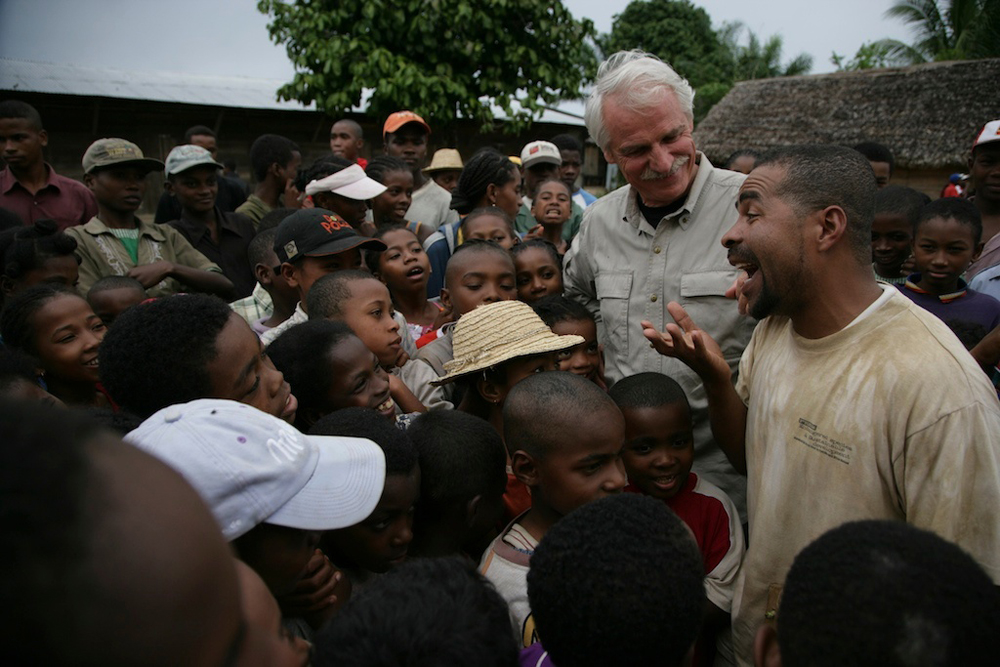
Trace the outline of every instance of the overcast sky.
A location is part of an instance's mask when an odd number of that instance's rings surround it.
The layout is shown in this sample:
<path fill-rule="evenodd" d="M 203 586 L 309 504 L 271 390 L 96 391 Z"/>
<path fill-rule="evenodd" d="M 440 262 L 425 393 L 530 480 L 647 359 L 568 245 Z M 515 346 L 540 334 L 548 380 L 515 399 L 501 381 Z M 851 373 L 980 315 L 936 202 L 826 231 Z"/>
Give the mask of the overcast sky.
<path fill-rule="evenodd" d="M 266 17 L 256 10 L 256 0 L 0 0 L 0 56 L 38 61 L 121 68 L 142 71 L 167 71 L 289 79 L 293 71 L 282 48 L 269 42 Z M 887 36 L 909 41 L 909 32 L 899 21 L 882 18 L 891 0 L 774 0 L 750 2 L 743 0 L 698 0 L 694 3 L 707 10 L 716 28 L 726 21 L 740 20 L 762 38 L 779 33 L 784 39 L 784 61 L 804 51 L 814 57 L 813 73 L 834 71 L 829 59 L 832 51 L 851 57 L 862 43 Z M 610 31 L 614 15 L 627 7 L 627 0 L 563 0 L 576 17 L 590 17 L 600 32 Z"/>

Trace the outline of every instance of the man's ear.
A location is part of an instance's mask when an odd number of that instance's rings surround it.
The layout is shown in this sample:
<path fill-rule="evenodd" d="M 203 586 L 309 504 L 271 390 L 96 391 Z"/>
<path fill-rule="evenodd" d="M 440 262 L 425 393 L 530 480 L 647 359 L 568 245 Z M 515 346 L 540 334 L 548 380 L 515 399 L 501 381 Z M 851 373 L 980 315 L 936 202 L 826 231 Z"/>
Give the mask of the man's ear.
<path fill-rule="evenodd" d="M 539 479 L 539 472 L 537 463 L 533 457 L 523 450 L 516 450 L 511 458 L 511 468 L 512 472 L 517 479 L 529 487 L 537 486 Z"/>
<path fill-rule="evenodd" d="M 272 274 L 273 269 L 261 263 L 259 263 L 254 266 L 254 274 L 258 282 L 265 287 L 271 285 L 273 281 Z"/>
<path fill-rule="evenodd" d="M 83 179 L 86 186 L 92 191 L 94 190 L 94 181 L 95 177 L 93 173 L 86 173 Z"/>
<path fill-rule="evenodd" d="M 43 129 L 38 131 L 39 142 L 42 147 L 46 147 L 48 144 L 48 136 L 46 130 Z"/>
<path fill-rule="evenodd" d="M 781 658 L 776 629 L 771 624 L 765 624 L 758 629 L 753 646 L 753 654 L 755 667 L 781 667 Z"/>
<path fill-rule="evenodd" d="M 480 494 L 470 499 L 466 504 L 465 509 L 464 523 L 467 528 L 470 528 L 476 525 L 476 519 L 481 507 L 482 499 L 482 495 Z"/>
<path fill-rule="evenodd" d="M 173 183 L 169 180 L 164 180 L 163 185 L 164 191 L 173 196 L 174 194 L 174 190 Z"/>
<path fill-rule="evenodd" d="M 846 213 L 840 206 L 830 205 L 817 213 L 817 224 L 816 235 L 817 249 L 821 252 L 826 252 L 830 250 L 846 236 L 848 223 Z"/>
<path fill-rule="evenodd" d="M 270 165 L 268 169 L 268 173 L 274 176 L 278 180 L 284 184 L 285 180 L 283 173 L 284 169 L 283 165 L 275 162 Z"/>
<path fill-rule="evenodd" d="M 295 268 L 291 263 L 286 262 L 280 265 L 280 273 L 290 288 L 297 289 L 299 285 L 297 278 L 297 272 Z"/>

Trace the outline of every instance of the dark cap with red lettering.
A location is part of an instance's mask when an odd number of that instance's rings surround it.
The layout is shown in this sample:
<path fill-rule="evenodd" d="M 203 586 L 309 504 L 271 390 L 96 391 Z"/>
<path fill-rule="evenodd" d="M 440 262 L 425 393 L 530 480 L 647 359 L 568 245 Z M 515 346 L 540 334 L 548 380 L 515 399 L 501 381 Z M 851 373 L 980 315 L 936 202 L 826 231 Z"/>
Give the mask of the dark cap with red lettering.
<path fill-rule="evenodd" d="M 359 235 L 353 227 L 332 211 L 319 208 L 310 208 L 299 210 L 285 218 L 276 229 L 274 245 L 274 250 L 280 263 L 295 262 L 304 257 L 317 257 L 336 254 L 355 248 L 361 248 L 373 250 L 386 250 L 386 245 L 380 241 Z"/>

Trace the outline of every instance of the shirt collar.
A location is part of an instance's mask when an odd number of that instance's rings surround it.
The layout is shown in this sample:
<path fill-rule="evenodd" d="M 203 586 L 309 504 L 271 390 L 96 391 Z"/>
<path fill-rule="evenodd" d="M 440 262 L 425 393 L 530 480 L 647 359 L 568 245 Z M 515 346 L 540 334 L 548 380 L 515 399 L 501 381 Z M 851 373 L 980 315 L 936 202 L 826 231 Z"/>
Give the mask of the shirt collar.
<path fill-rule="evenodd" d="M 934 295 L 929 292 L 918 287 L 916 283 L 920 281 L 921 273 L 914 273 L 909 276 L 905 283 L 905 287 L 917 293 L 938 298 L 943 303 L 948 303 L 958 299 L 966 295 L 967 291 L 967 283 L 963 279 L 959 278 L 958 283 L 958 290 L 952 293 L 940 295 Z"/>
<path fill-rule="evenodd" d="M 7 194 L 17 185 L 23 187 L 11 171 L 9 165 L 0 172 L 0 193 Z M 53 168 L 48 163 L 44 163 L 46 170 L 46 184 L 40 189 L 51 187 L 59 191 L 60 188 L 54 177 L 57 175 Z"/>
<path fill-rule="evenodd" d="M 166 238 L 160 226 L 154 223 L 145 223 L 141 218 L 135 217 L 136 225 L 140 236 L 148 236 L 156 241 L 165 242 Z M 87 231 L 96 235 L 101 234 L 112 234 L 110 229 L 98 216 L 94 216 L 86 225 Z"/>
<path fill-rule="evenodd" d="M 178 227 L 182 227 L 190 236 L 192 245 L 197 245 L 208 232 L 207 228 L 203 225 L 192 220 L 183 211 L 178 222 Z M 220 234 L 224 229 L 238 234 L 238 232 L 226 217 L 222 214 L 220 209 L 216 205 L 214 212 L 216 221 L 219 226 Z"/>
<path fill-rule="evenodd" d="M 676 221 L 682 229 L 686 229 L 689 225 L 693 213 L 698 204 L 705 185 L 714 169 L 713 165 L 703 153 L 699 151 L 696 154 L 696 162 L 699 168 L 682 206 L 670 216 L 667 219 Z M 624 220 L 637 229 L 640 229 L 644 222 L 647 226 L 649 233 L 654 233 L 653 227 L 646 221 L 638 206 L 638 192 L 630 185 L 627 197 L 627 201 Z"/>

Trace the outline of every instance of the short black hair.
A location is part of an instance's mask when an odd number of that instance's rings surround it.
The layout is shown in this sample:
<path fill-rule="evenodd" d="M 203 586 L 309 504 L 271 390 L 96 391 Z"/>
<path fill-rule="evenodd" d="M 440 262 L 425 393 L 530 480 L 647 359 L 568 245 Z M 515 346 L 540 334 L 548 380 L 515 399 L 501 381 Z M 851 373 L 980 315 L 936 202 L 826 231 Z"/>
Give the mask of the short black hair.
<path fill-rule="evenodd" d="M 374 409 L 361 407 L 349 407 L 328 414 L 314 424 L 309 431 L 309 435 L 358 437 L 370 439 L 383 450 L 386 460 L 386 475 L 410 473 L 418 463 L 417 451 L 406 432 L 397 427 L 393 420 L 387 419 Z"/>
<path fill-rule="evenodd" d="M 724 168 L 731 169 L 732 165 L 741 157 L 751 157 L 756 162 L 761 158 L 762 154 L 760 151 L 748 148 L 742 148 L 736 150 L 731 153 L 724 164 Z"/>
<path fill-rule="evenodd" d="M 281 207 L 272 210 L 265 214 L 261 219 L 257 229 L 258 233 L 277 228 L 284 219 L 298 210 L 293 208 L 285 207 Z"/>
<path fill-rule="evenodd" d="M 323 276 L 314 282 L 307 295 L 307 308 L 310 319 L 342 318 L 342 305 L 352 296 L 351 283 L 362 280 L 377 280 L 370 272 L 356 269 L 344 269 Z"/>
<path fill-rule="evenodd" d="M 553 294 L 543 297 L 532 304 L 533 309 L 543 321 L 549 327 L 561 322 L 586 321 L 595 322 L 594 315 L 581 304 L 562 295 Z"/>
<path fill-rule="evenodd" d="M 921 208 L 930 203 L 931 199 L 925 194 L 909 187 L 890 184 L 878 190 L 875 199 L 875 215 L 884 214 L 899 215 L 907 219 L 912 227 L 916 224 Z"/>
<path fill-rule="evenodd" d="M 514 270 L 513 259 L 508 251 L 494 241 L 482 239 L 469 239 L 456 248 L 449 258 L 446 266 L 444 283 L 446 288 L 450 283 L 449 277 L 451 273 L 449 269 L 455 261 L 455 257 L 460 257 L 466 254 L 477 253 L 492 254 L 498 257 L 503 257 L 506 261 L 510 262 L 512 274 Z"/>
<path fill-rule="evenodd" d="M 776 196 L 786 199 L 799 215 L 805 215 L 836 204 L 845 211 L 847 219 L 847 239 L 859 264 L 871 266 L 871 225 L 874 214 L 874 204 L 877 187 L 867 160 L 854 149 L 832 145 L 809 144 L 783 147 L 768 151 L 757 164 L 756 168 L 771 165 L 786 169 L 785 176 L 777 187 Z"/>
<path fill-rule="evenodd" d="M 543 458 L 549 453 L 551 445 L 557 436 L 572 430 L 582 417 L 609 410 L 618 413 L 619 409 L 606 393 L 594 383 L 578 375 L 565 371 L 550 371 L 533 375 L 518 382 L 509 392 L 503 405 L 503 435 L 509 452 L 523 450 L 535 458 Z"/>
<path fill-rule="evenodd" d="M 452 193 L 451 208 L 462 214 L 467 214 L 479 205 L 485 196 L 489 185 L 500 187 L 513 180 L 517 166 L 505 155 L 491 148 L 484 148 L 471 157 L 464 166 L 455 189 Z"/>
<path fill-rule="evenodd" d="M 355 135 L 355 139 L 363 139 L 363 128 L 359 123 L 352 119 L 348 118 L 343 118 L 336 120 L 331 126 L 332 130 L 332 126 L 342 122 L 349 125 Z"/>
<path fill-rule="evenodd" d="M 273 269 L 277 266 L 277 258 L 273 247 L 276 234 L 276 227 L 271 227 L 257 233 L 248 245 L 247 250 L 248 259 L 252 270 L 259 264 L 263 264 Z"/>
<path fill-rule="evenodd" d="M 189 128 L 185 131 L 183 142 L 185 144 L 190 144 L 193 136 L 208 136 L 216 138 L 216 133 L 210 128 L 204 125 L 196 125 Z"/>
<path fill-rule="evenodd" d="M 76 291 L 63 285 L 48 283 L 40 283 L 27 288 L 13 296 L 6 303 L 0 317 L 0 334 L 6 347 L 33 355 L 38 354 L 34 341 L 34 317 L 41 308 L 51 300 L 63 296 L 68 296 L 83 299 Z"/>
<path fill-rule="evenodd" d="M 268 356 L 289 384 L 293 395 L 297 397 L 299 408 L 296 424 L 300 429 L 309 428 L 305 418 L 307 410 L 324 410 L 327 404 L 327 398 L 333 378 L 328 371 L 328 366 L 322 362 L 334 347 L 350 337 L 356 336 L 345 323 L 322 319 L 303 322 L 286 330 L 267 347 Z"/>
<path fill-rule="evenodd" d="M 252 143 L 249 154 L 252 171 L 257 182 L 264 181 L 272 164 L 278 164 L 284 166 L 288 165 L 293 159 L 293 152 L 299 151 L 299 147 L 288 138 L 273 134 L 263 134 Z"/>
<path fill-rule="evenodd" d="M 529 248 L 538 248 L 543 250 L 548 253 L 553 262 L 558 268 L 561 276 L 563 272 L 562 259 L 557 250 L 554 244 L 547 240 L 539 238 L 533 238 L 522 242 L 513 246 L 510 250 L 511 256 L 515 259 Z"/>
<path fill-rule="evenodd" d="M 513 221 L 507 213 L 501 208 L 494 206 L 486 206 L 476 208 L 463 217 L 460 223 L 460 228 L 464 234 L 467 230 L 468 224 L 480 217 L 487 216 L 494 216 L 503 219 L 507 224 L 513 236 L 515 230 Z"/>
<path fill-rule="evenodd" d="M 443 410 L 423 413 L 414 420 L 407 432 L 418 451 L 421 465 L 421 504 L 437 507 L 454 502 L 467 501 L 478 495 L 502 494 L 506 484 L 506 451 L 499 433 L 484 419 L 456 410 Z"/>
<path fill-rule="evenodd" d="M 31 384 L 38 385 L 39 374 L 38 370 L 40 366 L 39 362 L 24 352 L 0 347 L 0 395 L 5 393 L 21 382 L 27 382 Z"/>
<path fill-rule="evenodd" d="M 107 291 L 122 289 L 131 289 L 145 295 L 146 291 L 142 284 L 137 280 L 128 276 L 108 275 L 97 280 L 87 292 L 88 301 L 91 296 Z"/>
<path fill-rule="evenodd" d="M 60 231 L 56 222 L 48 219 L 39 219 L 31 226 L 9 229 L 0 233 L 0 274 L 15 281 L 20 280 L 27 273 L 42 267 L 46 261 L 54 257 L 73 256 L 78 265 L 81 260 L 74 254 L 77 249 L 77 241 L 71 236 Z"/>
<path fill-rule="evenodd" d="M 563 186 L 567 191 L 571 198 L 573 194 L 572 189 L 563 181 L 556 176 L 550 176 L 545 178 L 536 184 L 536 194 L 542 186 L 548 183 L 555 183 Z M 572 207 L 572 200 L 571 205 Z"/>
<path fill-rule="evenodd" d="M 479 667 L 514 667 L 518 660 L 518 650 L 511 629 L 507 604 L 488 581 L 469 564 L 456 557 L 411 559 L 371 583 L 361 595 L 352 597 L 344 609 L 337 613 L 317 637 L 315 657 L 311 663 L 317 667 L 338 667 L 345 664 L 360 667 L 396 667 L 404 665 L 475 665 Z"/>
<path fill-rule="evenodd" d="M 92 521 L 100 521 L 85 498 L 93 491 L 93 470 L 85 450 L 86 443 L 101 433 L 98 426 L 77 412 L 32 403 L 0 401 L 0 418 L 5 440 L 0 452 L 0 541 L 8 546 L 0 551 L 0 567 L 5 574 L 0 581 L 0 596 L 14 613 L 7 613 L 0 635 L 0 652 L 18 664 L 66 664 L 80 657 L 70 655 L 80 644 L 82 627 L 80 615 L 88 609 L 93 596 L 91 574 L 86 566 Z M 59 614 L 59 623 L 52 623 L 53 613 Z"/>
<path fill-rule="evenodd" d="M 931 220 L 940 218 L 946 220 L 952 219 L 961 224 L 969 227 L 974 239 L 974 244 L 979 244 L 982 237 L 982 217 L 976 205 L 967 199 L 955 197 L 947 197 L 933 201 L 920 209 L 914 229 L 914 235 L 923 224 Z"/>
<path fill-rule="evenodd" d="M 866 141 L 853 146 L 853 150 L 857 151 L 862 155 L 870 162 L 886 162 L 889 166 L 890 177 L 894 170 L 895 161 L 894 156 L 890 149 L 885 145 L 872 141 Z"/>
<path fill-rule="evenodd" d="M 797 555 L 785 580 L 777 626 L 782 662 L 789 667 L 828 667 L 854 664 L 859 667 L 908 667 L 912 665 L 967 665 L 992 664 L 1000 650 L 997 620 L 1000 616 L 1000 598 L 989 576 L 965 551 L 934 534 L 897 521 L 861 521 L 844 524 L 822 535 Z"/>
<path fill-rule="evenodd" d="M 0 119 L 20 119 L 27 120 L 35 131 L 43 131 L 43 125 L 41 117 L 39 113 L 34 107 L 27 103 L 19 100 L 5 100 L 0 102 Z"/>
<path fill-rule="evenodd" d="M 550 139 L 550 143 L 554 144 L 559 150 L 576 151 L 583 155 L 583 145 L 581 141 L 574 136 L 569 134 L 558 134 Z"/>
<path fill-rule="evenodd" d="M 368 177 L 380 183 L 384 183 L 386 174 L 399 171 L 404 171 L 411 174 L 411 168 L 401 159 L 397 157 L 385 155 L 373 157 L 368 163 L 365 172 Z"/>
<path fill-rule="evenodd" d="M 705 600 L 703 562 L 688 528 L 662 501 L 637 494 L 623 494 L 594 501 L 574 510 L 552 526 L 534 552 L 527 576 L 528 596 L 537 631 L 554 664 L 576 667 L 603 667 L 607 665 L 680 665 L 699 633 Z"/>
<path fill-rule="evenodd" d="M 308 184 L 313 181 L 322 179 L 356 164 L 346 159 L 333 155 L 327 155 L 317 159 L 306 169 L 300 169 L 296 179 L 296 186 L 300 191 L 304 192 Z"/>
<path fill-rule="evenodd" d="M 98 352 L 101 381 L 116 403 L 144 419 L 164 407 L 210 396 L 212 384 L 206 366 L 218 356 L 217 339 L 234 312 L 219 298 L 205 295 L 185 294 L 165 297 L 127 309 L 118 318 L 103 340 Z"/>
<path fill-rule="evenodd" d="M 682 403 L 690 408 L 686 394 L 680 384 L 668 376 L 657 372 L 643 372 L 624 378 L 613 385 L 608 394 L 621 409 L 632 408 L 656 408 L 666 405 Z"/>

